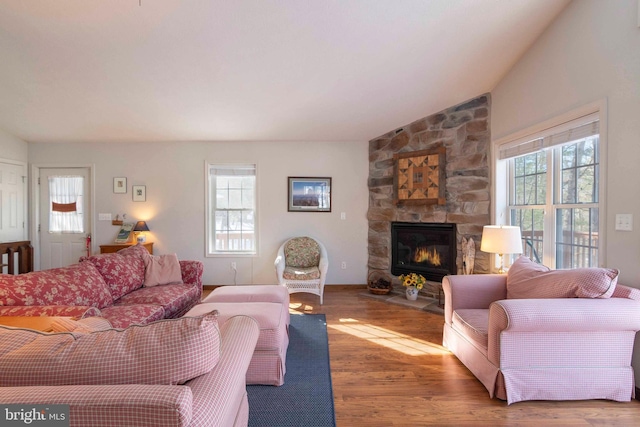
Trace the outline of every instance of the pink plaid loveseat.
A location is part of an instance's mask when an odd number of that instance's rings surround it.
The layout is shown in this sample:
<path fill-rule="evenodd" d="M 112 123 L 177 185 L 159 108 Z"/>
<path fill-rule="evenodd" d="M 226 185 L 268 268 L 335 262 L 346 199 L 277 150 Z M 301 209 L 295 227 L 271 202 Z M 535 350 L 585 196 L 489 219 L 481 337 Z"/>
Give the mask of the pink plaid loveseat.
<path fill-rule="evenodd" d="M 528 259 L 521 257 L 525 273 L 518 278 L 513 266 L 508 275 L 454 275 L 445 277 L 442 283 L 445 296 L 445 321 L 443 333 L 443 345 L 453 352 L 487 389 L 490 395 L 511 403 L 527 400 L 565 400 L 604 399 L 629 402 L 634 396 L 634 373 L 631 362 L 635 336 L 640 327 L 640 290 L 617 284 L 617 271 L 605 269 L 586 269 L 547 271 L 546 267 L 530 267 Z"/>
<path fill-rule="evenodd" d="M 202 284 L 203 264 L 199 261 L 177 261 L 175 279 L 164 284 L 162 278 L 156 279 L 152 286 L 145 277 L 159 257 L 151 257 L 143 246 L 135 245 L 115 253 L 95 255 L 81 258 L 79 263 L 66 267 L 15 275 L 0 274 L 0 316 L 67 316 L 79 318 L 101 316 L 109 320 L 114 328 L 123 328 L 133 324 L 146 324 L 160 319 L 180 317 L 200 301 L 202 294 Z"/>
<path fill-rule="evenodd" d="M 244 427 L 248 425 L 249 411 L 245 378 L 259 334 L 258 322 L 247 316 L 235 316 L 219 326 L 214 312 L 203 316 L 161 320 L 144 325 L 133 325 L 124 329 L 114 329 L 98 323 L 106 320 L 95 317 L 62 323 L 68 332 L 46 333 L 25 329 L 0 326 L 0 401 L 4 404 L 19 404 L 26 412 L 35 405 L 68 405 L 70 427 L 104 426 L 133 427 Z"/>

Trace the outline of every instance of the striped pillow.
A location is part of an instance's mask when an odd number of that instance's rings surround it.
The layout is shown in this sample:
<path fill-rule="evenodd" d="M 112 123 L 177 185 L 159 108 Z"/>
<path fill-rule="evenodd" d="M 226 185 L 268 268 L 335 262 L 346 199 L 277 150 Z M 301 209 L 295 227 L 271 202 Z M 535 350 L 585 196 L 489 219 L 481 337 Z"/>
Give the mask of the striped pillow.
<path fill-rule="evenodd" d="M 84 333 L 88 333 L 110 329 L 113 327 L 108 320 L 102 317 L 89 317 L 78 320 L 66 317 L 55 317 L 51 323 L 51 328 L 53 332 L 65 332 Z"/>
<path fill-rule="evenodd" d="M 220 339 L 216 312 L 199 317 L 187 317 L 159 321 L 146 325 L 133 325 L 125 329 L 111 329 L 84 334 L 61 333 L 48 334 L 31 330 L 0 327 L 0 386 L 54 386 L 59 385 L 158 384 L 170 385 L 181 384 L 210 371 L 219 361 Z"/>
<path fill-rule="evenodd" d="M 619 270 L 603 268 L 580 268 L 564 270 L 552 270 L 545 266 L 535 263 L 526 257 L 520 256 L 511 266 L 507 274 L 507 299 L 549 298 L 608 298 L 613 294 L 618 278 Z"/>

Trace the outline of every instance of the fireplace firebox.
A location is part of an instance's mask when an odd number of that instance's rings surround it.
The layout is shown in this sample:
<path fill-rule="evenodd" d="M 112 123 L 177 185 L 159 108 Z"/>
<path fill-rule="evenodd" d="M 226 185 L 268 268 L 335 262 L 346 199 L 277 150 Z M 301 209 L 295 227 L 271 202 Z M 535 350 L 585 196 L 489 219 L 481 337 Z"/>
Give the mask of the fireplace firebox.
<path fill-rule="evenodd" d="M 456 245 L 456 225 L 439 223 L 411 223 L 393 222 L 391 226 L 392 248 L 392 255 L 391 274 L 396 275 L 415 272 L 423 275 L 427 280 L 441 282 L 443 277 L 449 274 L 456 274 L 457 270 L 456 263 L 457 250 Z"/>

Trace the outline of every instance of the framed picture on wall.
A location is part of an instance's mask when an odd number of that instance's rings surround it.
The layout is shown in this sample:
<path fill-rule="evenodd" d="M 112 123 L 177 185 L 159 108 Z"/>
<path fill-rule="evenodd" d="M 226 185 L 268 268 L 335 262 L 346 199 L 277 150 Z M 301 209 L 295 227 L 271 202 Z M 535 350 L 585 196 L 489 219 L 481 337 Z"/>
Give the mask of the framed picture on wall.
<path fill-rule="evenodd" d="M 288 212 L 331 212 L 331 177 L 288 177 Z"/>
<path fill-rule="evenodd" d="M 113 181 L 113 192 L 116 193 L 126 193 L 127 191 L 127 178 L 125 177 L 115 177 Z"/>
<path fill-rule="evenodd" d="M 136 202 L 145 202 L 146 200 L 146 186 L 142 185 L 135 185 L 133 186 L 132 187 L 133 197 L 133 201 Z"/>

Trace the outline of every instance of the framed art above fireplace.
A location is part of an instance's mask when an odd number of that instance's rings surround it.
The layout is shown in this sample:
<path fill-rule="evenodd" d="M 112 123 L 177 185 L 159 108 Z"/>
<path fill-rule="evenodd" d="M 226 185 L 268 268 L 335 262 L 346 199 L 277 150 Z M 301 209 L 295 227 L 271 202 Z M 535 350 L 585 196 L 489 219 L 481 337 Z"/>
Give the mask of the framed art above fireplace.
<path fill-rule="evenodd" d="M 446 150 L 443 146 L 435 149 L 401 153 L 394 154 L 394 201 L 396 205 L 403 203 L 435 204 L 442 205 L 446 204 L 445 187 L 445 156 Z"/>

